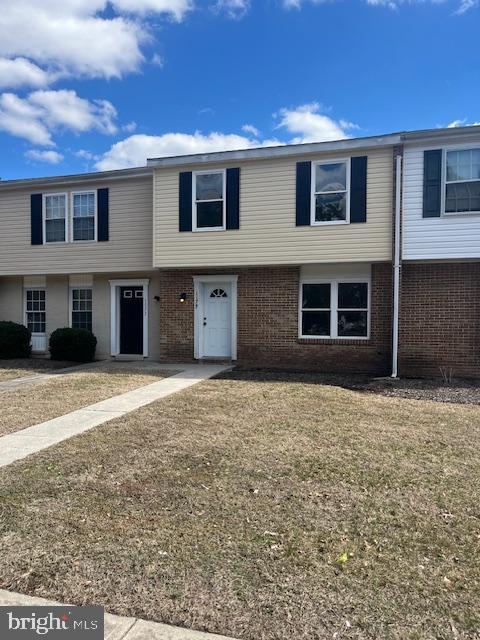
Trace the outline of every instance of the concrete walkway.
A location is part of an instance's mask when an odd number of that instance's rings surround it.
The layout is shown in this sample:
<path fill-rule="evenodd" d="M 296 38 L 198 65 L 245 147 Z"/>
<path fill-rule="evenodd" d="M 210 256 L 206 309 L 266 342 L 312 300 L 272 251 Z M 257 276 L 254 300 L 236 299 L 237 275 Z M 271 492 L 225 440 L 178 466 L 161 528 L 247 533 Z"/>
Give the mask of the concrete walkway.
<path fill-rule="evenodd" d="M 159 623 L 155 623 L 133 618 L 117 616 L 105 613 L 104 640 L 235 640 L 223 636 L 184 629 Z M 68 606 L 52 601 L 11 592 L 4 590 L 0 590 L 0 606 L 12 607 L 17 606 L 28 606 L 32 607 L 39 606 Z"/>
<path fill-rule="evenodd" d="M 231 368 L 230 366 L 205 364 L 179 365 L 175 364 L 169 365 L 158 365 L 161 370 L 181 371 L 172 376 L 72 412 L 62 416 L 4 436 L 0 438 L 0 467 L 5 466 L 55 444 L 140 408 L 162 398 L 183 390 Z"/>

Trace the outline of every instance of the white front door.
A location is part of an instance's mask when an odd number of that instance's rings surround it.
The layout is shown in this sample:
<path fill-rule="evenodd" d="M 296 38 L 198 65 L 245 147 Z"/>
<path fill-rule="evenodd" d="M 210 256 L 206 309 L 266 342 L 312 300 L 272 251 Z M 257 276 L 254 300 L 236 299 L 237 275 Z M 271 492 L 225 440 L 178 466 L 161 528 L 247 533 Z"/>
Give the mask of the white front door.
<path fill-rule="evenodd" d="M 203 308 L 204 314 L 202 326 L 203 340 L 203 357 L 231 358 L 232 337 L 231 333 L 232 327 L 232 308 L 231 283 L 213 282 L 203 283 Z"/>

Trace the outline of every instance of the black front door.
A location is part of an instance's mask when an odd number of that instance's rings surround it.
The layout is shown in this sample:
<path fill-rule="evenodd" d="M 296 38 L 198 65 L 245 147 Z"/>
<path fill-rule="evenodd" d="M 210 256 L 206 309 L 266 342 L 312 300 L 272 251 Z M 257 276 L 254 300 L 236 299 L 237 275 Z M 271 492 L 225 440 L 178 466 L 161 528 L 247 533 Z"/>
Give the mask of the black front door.
<path fill-rule="evenodd" d="M 143 291 L 143 287 L 120 287 L 120 354 L 132 354 L 139 355 L 143 354 L 143 315 L 144 311 Z"/>

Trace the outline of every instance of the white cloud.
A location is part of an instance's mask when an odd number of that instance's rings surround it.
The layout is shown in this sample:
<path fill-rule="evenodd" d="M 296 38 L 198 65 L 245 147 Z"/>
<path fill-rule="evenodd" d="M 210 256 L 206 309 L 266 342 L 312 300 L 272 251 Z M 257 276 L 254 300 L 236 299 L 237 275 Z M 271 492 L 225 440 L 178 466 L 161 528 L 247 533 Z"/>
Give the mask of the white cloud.
<path fill-rule="evenodd" d="M 151 38 L 147 19 L 149 14 L 162 14 L 175 20 L 181 20 L 192 5 L 191 0 L 101 0 L 2 0 L 0 16 L 0 75 L 3 79 L 3 86 L 17 87 L 20 83 L 11 72 L 14 65 L 18 71 L 23 83 L 32 86 L 44 86 L 48 78 L 57 78 L 61 76 L 120 77 L 126 73 L 138 71 L 144 60 L 141 46 Z M 107 16 L 104 11 L 108 7 L 113 8 L 113 15 Z"/>
<path fill-rule="evenodd" d="M 99 156 L 87 150 L 83 149 L 80 149 L 76 151 L 73 151 L 73 155 L 79 158 L 90 161 L 93 160 L 98 160 Z"/>
<path fill-rule="evenodd" d="M 204 134 L 198 131 L 192 134 L 173 132 L 157 136 L 147 135 L 133 135 L 113 145 L 96 163 L 96 168 L 100 170 L 109 170 L 144 165 L 148 158 L 205 153 L 220 151 L 248 149 L 257 147 L 281 145 L 287 142 L 276 139 L 263 139 L 257 128 L 250 124 L 245 124 L 241 128 L 246 135 L 215 132 Z M 316 102 L 291 109 L 282 109 L 276 116 L 279 121 L 275 129 L 282 129 L 289 135 L 288 143 L 317 142 L 347 138 L 349 129 L 358 128 L 353 123 L 346 121 L 337 121 L 320 113 L 320 107 Z"/>
<path fill-rule="evenodd" d="M 258 129 L 253 125 L 249 124 L 246 124 L 242 126 L 242 129 L 245 133 L 250 134 L 257 138 L 261 135 Z"/>
<path fill-rule="evenodd" d="M 343 120 L 337 121 L 320 112 L 320 105 L 317 103 L 312 103 L 299 106 L 293 109 L 281 109 L 277 115 L 280 119 L 277 128 L 282 128 L 294 135 L 291 143 L 298 143 L 330 141 L 348 138 L 348 130 L 358 128 L 354 124 Z"/>
<path fill-rule="evenodd" d="M 25 138 L 34 144 L 49 146 L 54 145 L 50 132 L 44 123 L 41 121 L 39 109 L 30 104 L 28 101 L 20 98 L 14 94 L 9 93 L 5 93 L 0 96 L 0 130 L 4 131 L 14 136 Z"/>
<path fill-rule="evenodd" d="M 59 130 L 67 130 L 79 133 L 95 130 L 105 134 L 113 134 L 118 130 L 115 121 L 117 114 L 115 107 L 109 102 L 105 100 L 98 100 L 90 101 L 79 97 L 75 92 L 70 90 L 48 91 L 41 90 L 30 93 L 25 99 L 11 93 L 0 94 L 0 129 L 15 136 L 24 138 L 37 145 L 54 146 L 52 134 Z"/>
<path fill-rule="evenodd" d="M 39 162 L 51 164 L 59 164 L 63 160 L 64 156 L 58 152 L 53 150 L 47 150 L 49 151 L 32 149 L 27 151 L 24 155 L 29 159 L 35 162 Z"/>
<path fill-rule="evenodd" d="M 50 74 L 28 60 L 24 58 L 18 58 L 12 59 L 0 58 L 0 88 L 17 88 L 22 86 L 41 87 L 47 86 L 54 78 L 52 74 Z"/>
<path fill-rule="evenodd" d="M 128 133 L 133 133 L 137 128 L 137 123 L 133 121 L 132 121 L 128 123 L 124 125 L 123 124 L 122 130 Z"/>
<path fill-rule="evenodd" d="M 464 119 L 458 119 L 454 120 L 448 124 L 447 123 L 447 128 L 456 128 L 464 126 L 476 126 L 480 125 L 480 122 L 476 122 L 470 123 L 467 122 L 467 118 L 462 118 Z"/>
<path fill-rule="evenodd" d="M 168 133 L 160 136 L 140 135 L 133 135 L 113 145 L 95 165 L 100 170 L 109 170 L 144 165 L 147 158 L 167 156 L 184 155 L 220 151 L 244 149 L 261 146 L 268 146 L 282 143 L 275 140 L 267 140 L 261 141 L 236 134 L 227 134 L 215 132 L 205 135 L 199 132 L 193 134 L 177 133 Z"/>
<path fill-rule="evenodd" d="M 220 12 L 225 12 L 229 17 L 234 19 L 243 17 L 248 11 L 250 7 L 250 0 L 217 0 L 214 6 L 214 10 Z"/>
<path fill-rule="evenodd" d="M 448 0 L 365 0 L 367 5 L 376 6 L 383 6 L 394 10 L 405 4 L 424 4 L 427 2 L 438 5 L 446 3 Z M 322 4 L 330 0 L 281 0 L 283 7 L 289 9 L 299 9 L 307 2 L 314 4 Z M 478 0 L 460 0 L 458 8 L 454 13 L 460 15 L 472 8 L 478 5 Z"/>

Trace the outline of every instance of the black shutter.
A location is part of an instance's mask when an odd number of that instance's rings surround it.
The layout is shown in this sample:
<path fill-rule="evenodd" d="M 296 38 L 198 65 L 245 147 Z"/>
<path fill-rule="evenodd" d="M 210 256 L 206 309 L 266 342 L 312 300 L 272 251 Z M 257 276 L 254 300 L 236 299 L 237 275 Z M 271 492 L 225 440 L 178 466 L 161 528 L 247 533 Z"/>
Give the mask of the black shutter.
<path fill-rule="evenodd" d="M 179 232 L 185 232 L 192 231 L 192 172 L 182 172 L 179 176 Z"/>
<path fill-rule="evenodd" d="M 306 226 L 311 224 L 311 162 L 298 162 L 296 166 L 296 226 Z"/>
<path fill-rule="evenodd" d="M 229 168 L 226 172 L 226 229 L 239 229 L 240 201 L 240 168 Z"/>
<path fill-rule="evenodd" d="M 43 221 L 42 216 L 43 198 L 42 194 L 31 194 L 31 245 L 39 245 L 43 244 Z"/>
<path fill-rule="evenodd" d="M 367 218 L 367 155 L 360 157 L 351 157 L 351 164 L 350 197 L 350 223 L 365 223 Z"/>
<path fill-rule="evenodd" d="M 109 241 L 109 188 L 97 189 L 97 241 Z"/>
<path fill-rule="evenodd" d="M 424 175 L 423 198 L 423 218 L 440 217 L 441 203 L 442 169 L 442 149 L 438 150 L 424 151 Z"/>

